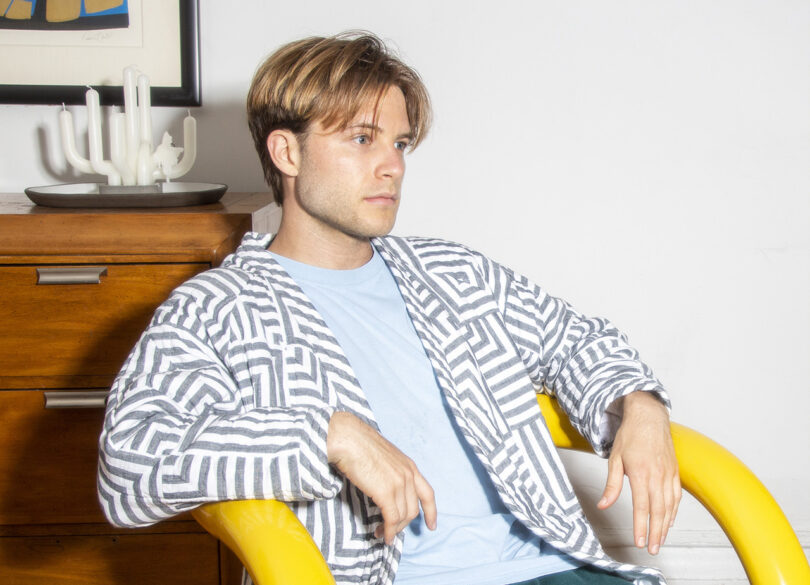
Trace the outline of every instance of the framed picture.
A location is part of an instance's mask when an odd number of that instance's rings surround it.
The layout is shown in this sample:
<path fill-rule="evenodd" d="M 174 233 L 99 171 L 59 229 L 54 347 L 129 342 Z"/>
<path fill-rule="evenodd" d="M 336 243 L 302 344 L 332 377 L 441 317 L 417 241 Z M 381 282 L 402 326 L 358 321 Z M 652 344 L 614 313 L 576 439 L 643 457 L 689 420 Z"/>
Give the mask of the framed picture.
<path fill-rule="evenodd" d="M 201 106 L 198 0 L 0 0 L 0 104 L 84 104 L 87 87 L 92 87 L 99 92 L 102 105 L 123 105 L 123 68 L 133 64 L 150 79 L 152 106 Z"/>

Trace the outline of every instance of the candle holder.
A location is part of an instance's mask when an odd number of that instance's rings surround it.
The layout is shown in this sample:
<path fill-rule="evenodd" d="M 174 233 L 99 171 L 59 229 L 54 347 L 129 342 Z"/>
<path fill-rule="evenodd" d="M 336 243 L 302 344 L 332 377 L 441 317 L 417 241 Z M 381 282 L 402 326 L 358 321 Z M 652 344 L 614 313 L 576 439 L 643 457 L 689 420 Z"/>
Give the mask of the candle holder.
<path fill-rule="evenodd" d="M 151 110 L 151 91 L 149 79 L 133 65 L 123 69 L 124 112 L 113 112 L 110 117 L 109 132 L 110 159 L 105 159 L 103 151 L 101 110 L 98 92 L 89 87 L 86 93 L 86 103 L 88 115 L 88 145 L 89 159 L 82 157 L 76 148 L 75 133 L 72 115 L 64 106 L 59 114 L 61 145 L 68 163 L 80 172 L 106 175 L 107 183 L 79 183 L 26 188 L 25 194 L 36 204 L 61 207 L 158 207 L 194 205 L 217 202 L 228 188 L 221 184 L 173 182 L 192 168 L 196 157 L 196 121 L 189 112 L 183 123 L 183 147 L 176 147 L 169 132 L 164 132 L 161 143 L 153 149 Z"/>

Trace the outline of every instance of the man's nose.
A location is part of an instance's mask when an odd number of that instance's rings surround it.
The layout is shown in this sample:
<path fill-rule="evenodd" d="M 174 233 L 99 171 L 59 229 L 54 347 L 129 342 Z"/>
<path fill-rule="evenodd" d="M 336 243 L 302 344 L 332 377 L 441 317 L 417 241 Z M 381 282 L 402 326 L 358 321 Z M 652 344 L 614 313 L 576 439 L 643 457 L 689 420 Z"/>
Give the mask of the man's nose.
<path fill-rule="evenodd" d="M 392 146 L 385 149 L 381 156 L 378 169 L 379 173 L 383 176 L 398 178 L 404 175 L 405 169 L 404 153 L 396 147 Z"/>

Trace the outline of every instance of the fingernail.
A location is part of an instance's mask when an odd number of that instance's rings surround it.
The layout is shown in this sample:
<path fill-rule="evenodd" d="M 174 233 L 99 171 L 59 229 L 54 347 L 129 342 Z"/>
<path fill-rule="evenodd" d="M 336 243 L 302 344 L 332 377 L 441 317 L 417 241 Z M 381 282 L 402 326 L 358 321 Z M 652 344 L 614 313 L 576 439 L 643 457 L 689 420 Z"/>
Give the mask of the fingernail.
<path fill-rule="evenodd" d="M 644 548 L 645 544 L 645 537 L 639 537 L 637 541 L 637 547 L 642 548 Z"/>
<path fill-rule="evenodd" d="M 600 506 L 604 506 L 607 502 L 607 498 L 605 497 L 604 497 L 599 501 L 598 505 Z"/>
<path fill-rule="evenodd" d="M 657 555 L 659 551 L 659 545 L 654 545 L 651 547 L 651 551 L 650 551 L 652 555 Z"/>

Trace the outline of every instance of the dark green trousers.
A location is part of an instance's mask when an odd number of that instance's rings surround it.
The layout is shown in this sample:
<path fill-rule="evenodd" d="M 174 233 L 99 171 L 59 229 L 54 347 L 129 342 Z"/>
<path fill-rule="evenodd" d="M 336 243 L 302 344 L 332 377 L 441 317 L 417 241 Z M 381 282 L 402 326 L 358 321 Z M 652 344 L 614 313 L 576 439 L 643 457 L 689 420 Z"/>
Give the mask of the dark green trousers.
<path fill-rule="evenodd" d="M 604 572 L 594 567 L 584 566 L 576 569 L 545 576 L 514 584 L 515 585 L 628 585 L 628 581 L 616 575 Z"/>

